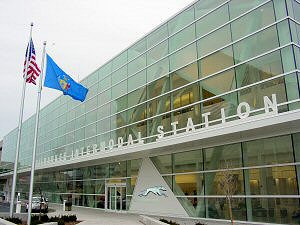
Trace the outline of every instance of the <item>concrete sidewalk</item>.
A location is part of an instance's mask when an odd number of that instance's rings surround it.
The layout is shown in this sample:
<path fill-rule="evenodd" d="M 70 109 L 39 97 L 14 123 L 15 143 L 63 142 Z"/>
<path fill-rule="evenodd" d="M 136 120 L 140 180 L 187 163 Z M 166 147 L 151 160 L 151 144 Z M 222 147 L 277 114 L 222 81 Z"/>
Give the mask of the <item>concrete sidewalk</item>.
<path fill-rule="evenodd" d="M 143 224 L 138 221 L 138 215 L 125 213 L 115 213 L 105 212 L 101 210 L 97 209 L 88 208 L 72 206 L 72 211 L 70 211 L 66 212 L 62 211 L 62 205 L 56 204 L 50 204 L 50 208 L 55 210 L 55 212 L 51 212 L 47 214 L 49 217 L 57 215 L 61 215 L 76 214 L 78 220 L 81 221 L 80 225 L 141 225 Z"/>

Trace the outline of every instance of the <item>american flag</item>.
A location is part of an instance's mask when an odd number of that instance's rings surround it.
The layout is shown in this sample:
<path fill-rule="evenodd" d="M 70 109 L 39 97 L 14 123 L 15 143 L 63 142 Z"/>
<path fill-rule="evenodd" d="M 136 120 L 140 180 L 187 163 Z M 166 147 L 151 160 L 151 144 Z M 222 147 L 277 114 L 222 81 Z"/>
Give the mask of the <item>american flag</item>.
<path fill-rule="evenodd" d="M 26 82 L 29 83 L 33 83 L 35 86 L 36 84 L 36 79 L 40 74 L 41 71 L 40 70 L 36 62 L 36 56 L 34 46 L 32 39 L 31 38 L 30 42 L 27 47 L 24 64 L 23 74 L 24 78 L 26 75 Z M 27 71 L 27 75 L 25 74 L 26 72 L 26 60 L 28 60 L 27 67 L 28 67 Z M 28 55 L 29 53 L 29 57 Z"/>

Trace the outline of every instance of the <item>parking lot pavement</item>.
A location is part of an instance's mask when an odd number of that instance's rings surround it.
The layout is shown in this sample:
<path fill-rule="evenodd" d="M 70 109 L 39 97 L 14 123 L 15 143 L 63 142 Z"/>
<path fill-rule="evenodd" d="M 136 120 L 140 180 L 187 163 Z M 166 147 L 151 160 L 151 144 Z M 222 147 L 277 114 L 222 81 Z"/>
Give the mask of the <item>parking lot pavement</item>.
<path fill-rule="evenodd" d="M 49 218 L 51 216 L 69 214 L 76 214 L 77 217 L 79 221 L 83 221 L 79 224 L 82 225 L 117 225 L 115 224 L 122 225 L 142 225 L 138 220 L 138 215 L 126 213 L 118 213 L 104 212 L 103 210 L 88 208 L 80 207 L 76 207 L 72 206 L 72 211 L 67 212 L 63 212 L 62 209 L 62 205 L 56 204 L 51 204 L 50 203 L 49 208 L 56 210 L 53 212 L 48 213 Z"/>

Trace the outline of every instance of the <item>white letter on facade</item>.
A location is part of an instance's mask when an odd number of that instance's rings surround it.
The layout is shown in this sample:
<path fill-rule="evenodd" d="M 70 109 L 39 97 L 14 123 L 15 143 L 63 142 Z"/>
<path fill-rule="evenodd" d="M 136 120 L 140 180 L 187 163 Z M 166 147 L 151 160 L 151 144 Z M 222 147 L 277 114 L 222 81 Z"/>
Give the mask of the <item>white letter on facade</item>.
<path fill-rule="evenodd" d="M 111 139 L 109 141 L 109 149 L 113 149 L 114 145 L 114 141 L 115 140 Z"/>
<path fill-rule="evenodd" d="M 104 151 L 106 146 L 104 145 L 106 145 L 105 141 L 102 141 L 100 144 L 100 151 Z"/>
<path fill-rule="evenodd" d="M 92 149 L 93 153 L 96 153 L 97 151 L 97 144 L 93 144 L 93 148 Z"/>
<path fill-rule="evenodd" d="M 129 134 L 128 138 L 128 142 L 127 146 L 132 145 L 133 145 L 133 139 L 131 134 Z"/>
<path fill-rule="evenodd" d="M 250 113 L 250 106 L 249 104 L 245 102 L 241 102 L 238 106 L 237 111 L 237 115 L 238 115 L 240 119 L 244 119 L 248 117 Z M 242 107 L 245 107 L 245 112 L 242 113 Z"/>
<path fill-rule="evenodd" d="M 186 132 L 189 132 L 191 129 L 191 131 L 195 131 L 195 128 L 193 123 L 192 118 L 189 117 L 187 121 L 186 130 Z"/>
<path fill-rule="evenodd" d="M 124 143 L 123 138 L 124 137 L 118 137 L 118 148 L 122 147 L 123 145 L 123 141 Z"/>
<path fill-rule="evenodd" d="M 208 116 L 212 114 L 209 112 L 206 113 L 203 113 L 202 116 L 204 119 L 205 128 L 206 127 L 210 126 L 209 125 L 209 123 Z"/>
<path fill-rule="evenodd" d="M 172 128 L 173 132 L 173 135 L 177 134 L 177 129 L 178 121 L 175 121 L 171 123 Z"/>
<path fill-rule="evenodd" d="M 225 123 L 226 122 L 226 118 L 225 109 L 223 108 L 221 108 L 221 115 L 222 123 Z"/>
<path fill-rule="evenodd" d="M 64 152 L 64 160 L 68 159 L 67 158 L 67 154 L 68 153 Z"/>
<path fill-rule="evenodd" d="M 164 127 L 160 125 L 160 126 L 157 127 L 157 132 L 160 134 L 157 135 L 158 139 L 160 139 L 164 137 L 164 133 L 163 129 Z"/>
<path fill-rule="evenodd" d="M 90 154 L 90 150 L 91 146 L 89 146 L 91 145 L 87 146 L 86 154 Z"/>
<path fill-rule="evenodd" d="M 271 108 L 274 113 L 277 114 L 278 114 L 277 102 L 276 95 L 277 94 L 272 94 L 272 101 L 267 97 L 269 96 L 264 96 L 263 99 L 264 99 L 264 103 L 265 113 L 270 113 L 269 109 Z"/>
<path fill-rule="evenodd" d="M 138 143 L 144 144 L 142 143 L 144 143 L 144 139 L 143 141 L 142 138 L 141 132 L 138 132 Z"/>

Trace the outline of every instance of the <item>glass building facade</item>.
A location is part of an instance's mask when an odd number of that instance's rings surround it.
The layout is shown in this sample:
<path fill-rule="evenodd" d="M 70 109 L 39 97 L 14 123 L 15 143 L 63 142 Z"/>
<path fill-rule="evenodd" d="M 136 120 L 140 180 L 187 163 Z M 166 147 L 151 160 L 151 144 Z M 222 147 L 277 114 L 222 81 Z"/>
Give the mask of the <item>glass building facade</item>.
<path fill-rule="evenodd" d="M 264 96 L 276 95 L 279 114 L 296 112 L 300 107 L 299 96 L 300 52 L 300 0 L 198 0 L 139 40 L 88 76 L 81 83 L 89 88 L 87 99 L 84 103 L 74 101 L 66 96 L 61 96 L 42 109 L 40 118 L 37 157 L 38 166 L 35 178 L 35 193 L 44 192 L 52 202 L 61 203 L 63 199 L 72 199 L 74 205 L 115 210 L 129 210 L 139 170 L 143 157 L 129 155 L 123 159 L 109 158 L 87 166 L 88 156 L 95 152 L 91 146 L 104 144 L 102 150 L 108 152 L 118 146 L 126 146 L 130 139 L 137 140 L 142 138 L 146 145 L 155 143 L 157 136 L 157 127 L 162 125 L 166 136 L 172 135 L 173 122 L 178 121 L 177 127 L 179 134 L 185 130 L 189 117 L 197 127 L 205 129 L 207 125 L 204 115 L 209 112 L 209 126 L 220 125 L 223 114 L 232 122 L 238 120 L 237 109 L 240 103 L 245 102 L 249 104 L 253 118 L 264 113 Z M 269 135 L 220 144 L 212 144 L 208 147 L 179 148 L 175 146 L 171 152 L 149 153 L 151 160 L 189 216 L 194 217 L 222 219 L 229 219 L 228 206 L 219 184 L 220 177 L 223 170 L 231 170 L 238 187 L 233 196 L 233 216 L 238 220 L 291 224 L 298 224 L 300 220 L 299 189 L 300 141 L 300 133 L 279 134 Z M 28 172 L 31 164 L 35 116 L 23 122 L 19 169 L 26 172 L 20 173 L 18 190 L 26 197 L 28 193 L 29 176 Z M 17 128 L 4 137 L 1 171 L 4 178 L 12 170 L 14 161 L 17 135 Z M 62 167 L 57 158 L 72 159 L 75 153 L 82 158 L 82 163 L 74 164 L 69 168 Z M 44 162 L 50 162 L 51 166 L 47 166 Z M 123 138 L 121 143 L 119 137 Z"/>

